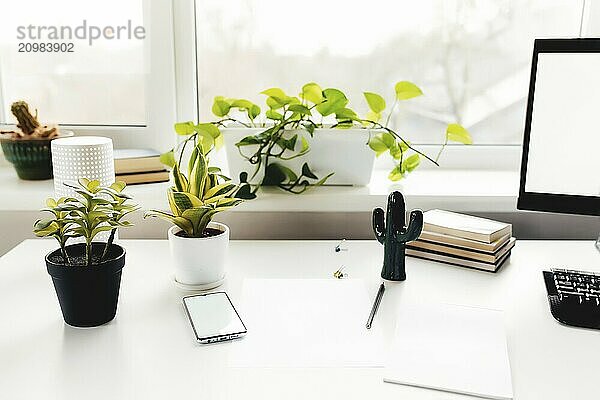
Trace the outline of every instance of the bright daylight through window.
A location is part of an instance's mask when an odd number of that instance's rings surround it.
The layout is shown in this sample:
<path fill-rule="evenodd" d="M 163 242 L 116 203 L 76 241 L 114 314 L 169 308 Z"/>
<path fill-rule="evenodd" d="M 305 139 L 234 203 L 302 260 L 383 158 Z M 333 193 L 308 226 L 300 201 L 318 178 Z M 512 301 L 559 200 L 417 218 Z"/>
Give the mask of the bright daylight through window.
<path fill-rule="evenodd" d="M 40 118 L 47 122 L 69 125 L 97 125 L 142 126 L 146 124 L 146 73 L 149 69 L 144 39 L 148 23 L 144 23 L 143 1 L 139 0 L 129 1 L 108 0 L 100 2 L 56 0 L 42 2 L 25 0 L 17 2 L 5 2 L 1 5 L 3 22 L 0 26 L 0 123 L 13 123 L 10 107 L 14 101 L 25 99 L 40 112 Z"/>
<path fill-rule="evenodd" d="M 264 97 L 256 94 L 267 88 L 277 86 L 290 93 L 298 92 L 304 83 L 314 81 L 325 87 L 338 87 L 349 95 L 351 107 L 363 117 L 368 109 L 361 92 L 368 91 L 383 94 L 391 105 L 394 82 L 410 79 L 424 89 L 425 95 L 406 103 L 393 117 L 391 125 L 417 144 L 441 143 L 446 123 L 455 122 L 463 124 L 472 135 L 475 144 L 521 144 L 533 38 L 539 37 L 578 37 L 584 2 L 569 0 L 515 0 L 507 1 L 407 0 L 335 1 L 307 0 L 282 15 L 281 1 L 273 0 L 196 1 L 199 110 L 201 120 L 212 120 L 211 107 L 214 96 L 240 96 L 264 105 Z"/>

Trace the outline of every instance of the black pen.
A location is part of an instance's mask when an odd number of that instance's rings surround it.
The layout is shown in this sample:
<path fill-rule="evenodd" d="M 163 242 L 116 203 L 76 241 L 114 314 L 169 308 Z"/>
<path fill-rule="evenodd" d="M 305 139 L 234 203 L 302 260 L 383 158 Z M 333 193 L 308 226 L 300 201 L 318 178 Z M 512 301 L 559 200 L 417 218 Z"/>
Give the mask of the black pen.
<path fill-rule="evenodd" d="M 385 289 L 384 283 L 382 282 L 377 293 L 375 300 L 368 319 L 366 326 L 367 329 L 370 329 L 374 318 L 382 299 Z"/>

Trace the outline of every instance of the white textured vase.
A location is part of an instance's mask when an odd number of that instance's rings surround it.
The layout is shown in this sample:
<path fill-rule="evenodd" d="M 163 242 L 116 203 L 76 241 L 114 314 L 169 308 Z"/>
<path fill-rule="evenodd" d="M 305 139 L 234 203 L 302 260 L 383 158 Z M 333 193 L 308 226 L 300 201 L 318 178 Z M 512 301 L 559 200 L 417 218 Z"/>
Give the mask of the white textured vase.
<path fill-rule="evenodd" d="M 113 145 L 111 138 L 92 136 L 75 136 L 77 137 L 61 138 L 51 141 L 52 158 L 55 193 L 56 197 L 71 196 L 75 196 L 75 190 L 65 185 L 65 183 L 75 184 L 79 178 L 87 178 L 91 180 L 99 180 L 102 186 L 106 186 L 111 185 L 115 180 Z"/>
<path fill-rule="evenodd" d="M 197 290 L 206 290 L 214 288 L 222 284 L 225 278 L 225 268 L 229 239 L 229 229 L 226 225 L 212 221 L 207 227 L 222 231 L 222 233 L 213 237 L 197 238 L 182 237 L 175 234 L 181 230 L 178 226 L 171 227 L 168 232 L 168 238 L 174 270 L 176 283 L 184 289 Z"/>

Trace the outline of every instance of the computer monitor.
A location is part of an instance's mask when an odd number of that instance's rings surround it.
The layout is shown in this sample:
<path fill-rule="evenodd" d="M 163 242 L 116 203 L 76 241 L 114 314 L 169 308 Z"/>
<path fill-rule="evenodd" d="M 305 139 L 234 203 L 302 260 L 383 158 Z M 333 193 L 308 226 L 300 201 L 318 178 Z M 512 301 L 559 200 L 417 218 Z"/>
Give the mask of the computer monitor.
<path fill-rule="evenodd" d="M 600 39 L 540 39 L 535 41 L 531 70 L 529 93 L 527 105 L 522 158 L 518 209 L 587 215 L 600 215 Z"/>

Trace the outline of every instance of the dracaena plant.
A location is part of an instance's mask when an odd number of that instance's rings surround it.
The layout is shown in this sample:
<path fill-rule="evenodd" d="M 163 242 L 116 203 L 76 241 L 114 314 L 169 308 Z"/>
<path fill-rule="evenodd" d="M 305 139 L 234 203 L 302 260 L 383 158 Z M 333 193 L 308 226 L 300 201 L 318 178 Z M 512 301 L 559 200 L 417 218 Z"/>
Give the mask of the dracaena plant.
<path fill-rule="evenodd" d="M 209 166 L 207 155 L 214 147 L 213 141 L 204 141 L 201 135 L 191 154 L 187 167 L 187 174 L 182 171 L 182 160 L 181 155 L 178 162 L 174 162 L 172 166 L 171 175 L 173 186 L 168 189 L 167 195 L 171 213 L 164 212 L 159 210 L 152 210 L 146 213 L 145 217 L 157 217 L 167 220 L 180 228 L 186 236 L 195 238 L 206 236 L 206 227 L 216 214 L 234 207 L 240 204 L 243 200 L 235 196 L 240 188 L 227 177 L 222 174 L 220 168 Z"/>
<path fill-rule="evenodd" d="M 138 206 L 128 201 L 132 198 L 123 192 L 126 186 L 124 182 L 118 181 L 109 186 L 101 186 L 99 181 L 80 178 L 77 185 L 66 184 L 78 194 L 73 197 L 62 197 L 58 199 L 49 198 L 46 202 L 46 207 L 42 211 L 49 212 L 53 216 L 34 222 L 34 234 L 39 237 L 54 237 L 59 243 L 62 256 L 67 265 L 71 265 L 71 259 L 66 249 L 68 240 L 81 237 L 85 242 L 85 265 L 89 266 L 93 264 L 92 251 L 92 243 L 95 237 L 101 232 L 110 231 L 110 234 L 101 254 L 97 256 L 97 263 L 103 262 L 113 241 L 118 228 L 131 226 L 130 222 L 124 219 L 129 214 L 138 210 Z"/>
<path fill-rule="evenodd" d="M 322 185 L 334 172 L 319 179 L 305 162 L 300 171 L 293 171 L 280 163 L 306 155 L 311 150 L 305 135 L 312 137 L 316 128 L 329 127 L 343 129 L 355 127 L 369 129 L 368 146 L 379 156 L 388 152 L 394 162 L 394 167 L 387 176 L 392 181 L 398 181 L 418 167 L 423 157 L 437 166 L 444 149 L 449 142 L 472 144 L 472 139 L 467 130 L 455 122 L 448 125 L 437 157 L 431 157 L 411 145 L 409 141 L 389 126 L 391 117 L 401 102 L 423 95 L 422 90 L 412 82 L 402 81 L 395 84 L 395 96 L 393 104 L 386 113 L 386 102 L 383 96 L 372 92 L 363 92 L 369 111 L 362 118 L 349 106 L 349 99 L 341 90 L 333 88 L 322 89 L 319 85 L 313 82 L 305 84 L 298 96 L 289 96 L 281 88 L 270 88 L 260 93 L 266 96 L 267 110 L 262 114 L 259 106 L 248 100 L 228 98 L 221 96 L 215 97 L 211 112 L 220 119 L 209 123 L 194 124 L 190 122 L 176 124 L 176 133 L 192 138 L 201 137 L 219 147 L 222 142 L 220 128 L 235 123 L 243 126 L 265 128 L 260 133 L 246 136 L 236 144 L 241 156 L 255 167 L 251 177 L 244 173 L 239 177 L 242 184 L 252 179 L 262 168 L 264 175 L 259 185 L 250 190 L 244 189 L 243 193 L 246 198 L 254 198 L 258 186 L 272 185 L 293 193 L 302 193 L 311 185 Z M 245 115 L 246 121 L 239 120 L 234 113 Z"/>

